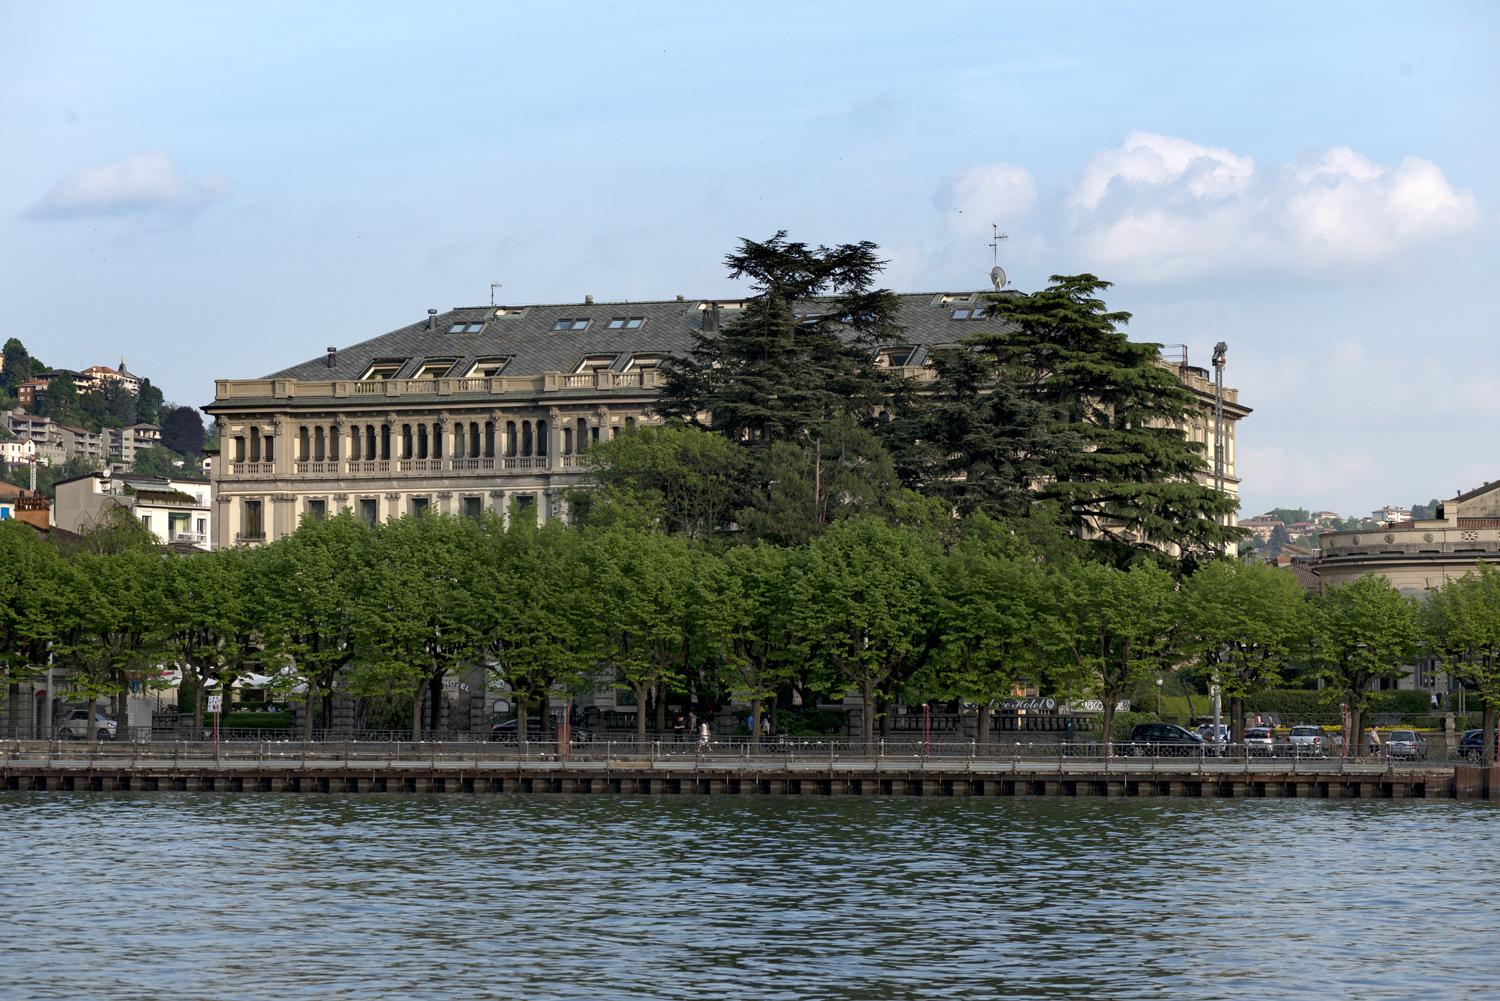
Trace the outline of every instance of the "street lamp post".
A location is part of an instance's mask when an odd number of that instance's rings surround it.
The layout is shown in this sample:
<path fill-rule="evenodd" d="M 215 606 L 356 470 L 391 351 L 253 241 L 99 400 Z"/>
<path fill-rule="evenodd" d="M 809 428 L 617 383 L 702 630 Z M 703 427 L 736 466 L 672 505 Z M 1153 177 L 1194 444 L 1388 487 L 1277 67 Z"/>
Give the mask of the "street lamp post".
<path fill-rule="evenodd" d="M 1165 680 L 1160 676 L 1155 679 L 1156 689 L 1156 713 L 1159 718 L 1162 713 L 1162 688 Z"/>

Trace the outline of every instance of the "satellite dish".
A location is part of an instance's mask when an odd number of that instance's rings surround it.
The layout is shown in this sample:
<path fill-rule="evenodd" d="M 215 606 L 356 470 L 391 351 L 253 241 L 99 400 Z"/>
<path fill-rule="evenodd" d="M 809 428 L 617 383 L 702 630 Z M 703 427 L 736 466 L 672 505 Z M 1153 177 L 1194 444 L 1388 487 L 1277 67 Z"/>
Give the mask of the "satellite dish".
<path fill-rule="evenodd" d="M 990 277 L 996 291 L 1002 290 L 1007 283 L 1007 277 L 1005 271 L 997 265 L 991 269 Z"/>

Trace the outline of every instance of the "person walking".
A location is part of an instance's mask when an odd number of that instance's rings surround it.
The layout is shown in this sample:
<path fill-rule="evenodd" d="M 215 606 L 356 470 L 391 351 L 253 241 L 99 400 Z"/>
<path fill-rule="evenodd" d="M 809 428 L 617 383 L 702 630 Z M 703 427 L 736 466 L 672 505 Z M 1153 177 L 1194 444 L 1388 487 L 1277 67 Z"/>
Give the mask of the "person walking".
<path fill-rule="evenodd" d="M 674 742 L 680 744 L 684 742 L 686 729 L 686 722 L 684 716 L 679 712 L 675 717 L 673 723 Z"/>
<path fill-rule="evenodd" d="M 708 750 L 710 742 L 710 731 L 708 722 L 705 720 L 699 724 L 697 750 L 703 752 Z"/>

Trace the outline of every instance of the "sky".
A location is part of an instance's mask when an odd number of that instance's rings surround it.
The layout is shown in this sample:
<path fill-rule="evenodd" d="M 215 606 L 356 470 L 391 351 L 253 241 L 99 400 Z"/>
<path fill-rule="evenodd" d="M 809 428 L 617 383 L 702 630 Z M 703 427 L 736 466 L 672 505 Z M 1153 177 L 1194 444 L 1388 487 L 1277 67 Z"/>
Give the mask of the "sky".
<path fill-rule="evenodd" d="M 1113 282 L 1109 305 L 1133 312 L 1133 338 L 1188 346 L 1191 361 L 1205 365 L 1216 340 L 1229 343 L 1226 381 L 1255 412 L 1239 426 L 1243 516 L 1280 505 L 1354 513 L 1454 494 L 1500 476 L 1500 310 L 1500 3 L 1287 3 L 568 3 L 42 3 L 0 0 L 0 322 L 51 366 L 127 363 L 179 403 L 207 404 L 216 378 L 253 378 L 461 304 L 518 303 L 737 295 L 721 264 L 740 238 L 764 239 L 779 229 L 806 243 L 875 242 L 888 262 L 883 284 L 902 292 L 987 288 L 992 224 L 1008 234 L 999 255 L 1016 289 L 1036 290 L 1052 275 L 1089 271 Z"/>

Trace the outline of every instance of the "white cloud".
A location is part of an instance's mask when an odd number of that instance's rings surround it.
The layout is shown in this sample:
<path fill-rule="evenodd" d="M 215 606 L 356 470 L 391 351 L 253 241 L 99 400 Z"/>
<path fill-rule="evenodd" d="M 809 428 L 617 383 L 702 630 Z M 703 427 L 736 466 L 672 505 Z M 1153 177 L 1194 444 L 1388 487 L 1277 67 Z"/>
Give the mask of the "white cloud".
<path fill-rule="evenodd" d="M 1029 214 L 1037 199 L 1036 185 L 1031 173 L 1022 167 L 1006 163 L 997 163 L 967 168 L 949 178 L 939 192 L 939 204 L 946 212 L 947 227 L 954 236 L 989 235 L 993 223 L 1004 229 L 1015 221 Z"/>
<path fill-rule="evenodd" d="M 1119 147 L 1099 152 L 1087 162 L 1066 201 L 1070 235 L 1083 266 L 1100 273 L 1139 280 L 1169 280 L 1248 270 L 1318 272 L 1348 270 L 1391 259 L 1414 245 L 1462 235 L 1480 224 L 1480 213 L 1473 193 L 1454 189 L 1438 166 L 1424 159 L 1409 156 L 1393 167 L 1381 165 L 1346 147 L 1334 147 L 1292 164 L 1259 170 L 1250 157 L 1172 137 L 1136 131 Z"/>
<path fill-rule="evenodd" d="M 37 219 L 58 219 L 147 213 L 165 211 L 192 211 L 228 196 L 230 185 L 222 178 L 186 178 L 178 174 L 168 157 L 159 153 L 133 154 L 119 162 L 79 170 L 57 182 L 25 215 Z"/>

